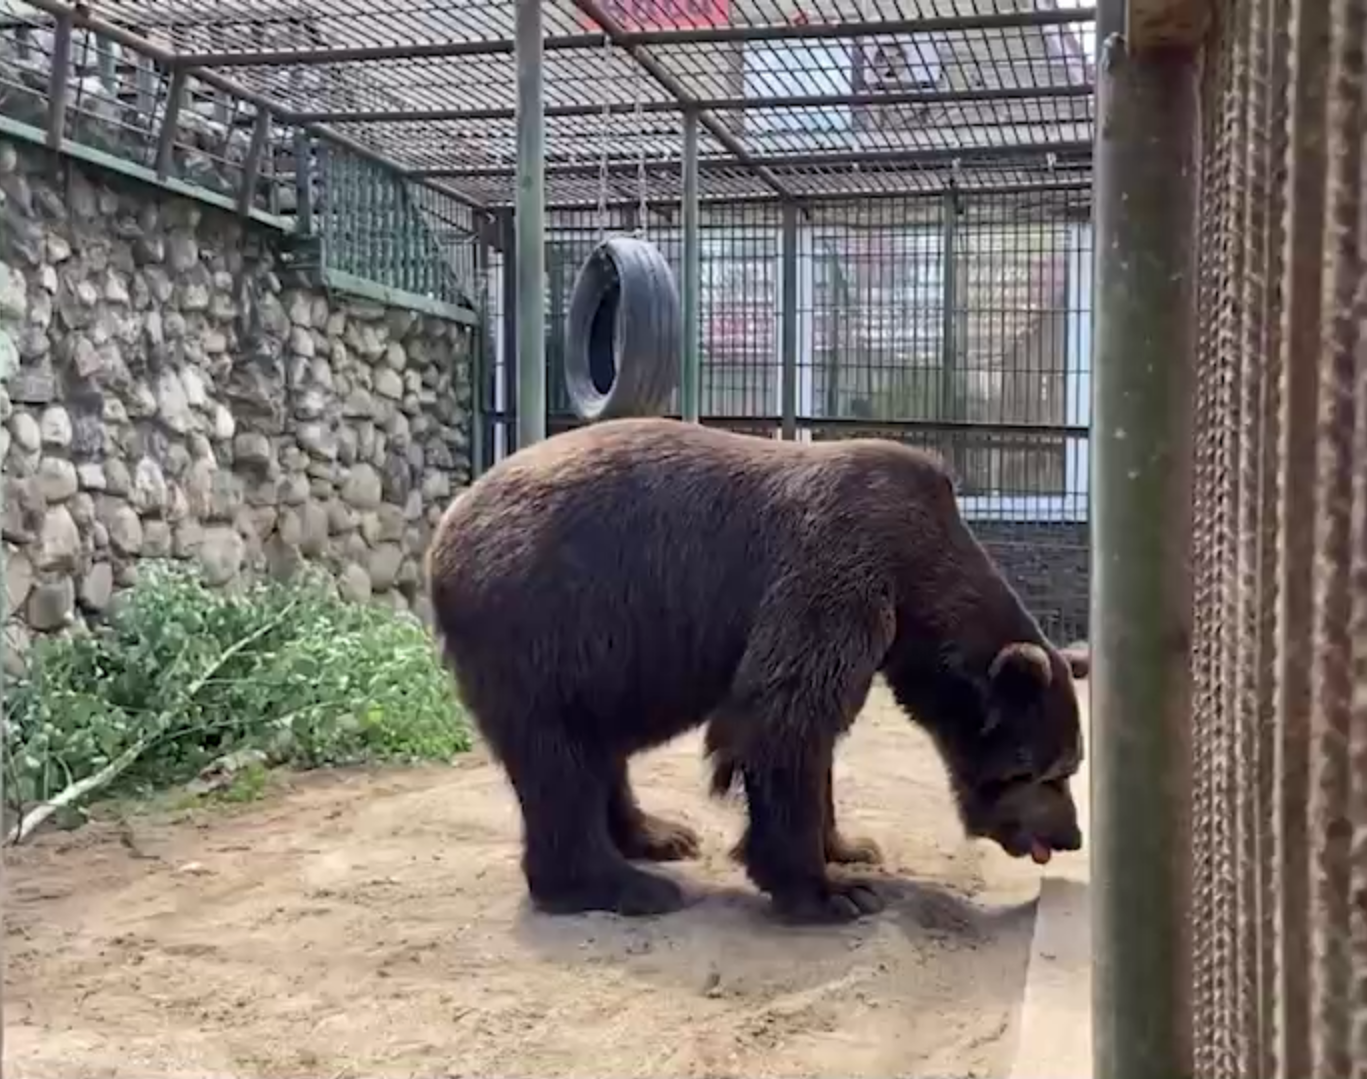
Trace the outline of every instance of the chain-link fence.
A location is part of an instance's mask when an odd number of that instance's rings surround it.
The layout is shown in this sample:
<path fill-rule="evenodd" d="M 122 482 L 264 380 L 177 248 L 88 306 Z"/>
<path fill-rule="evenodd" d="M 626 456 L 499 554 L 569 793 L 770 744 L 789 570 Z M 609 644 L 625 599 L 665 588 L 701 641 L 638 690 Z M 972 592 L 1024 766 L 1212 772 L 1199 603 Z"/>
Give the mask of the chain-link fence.
<path fill-rule="evenodd" d="M 1218 5 L 1205 56 L 1200 208 L 1194 543 L 1193 730 L 1193 1034 L 1195 1075 L 1291 1078 L 1367 1076 L 1367 263 L 1367 67 L 1367 3 L 1357 0 L 1228 0 Z"/>

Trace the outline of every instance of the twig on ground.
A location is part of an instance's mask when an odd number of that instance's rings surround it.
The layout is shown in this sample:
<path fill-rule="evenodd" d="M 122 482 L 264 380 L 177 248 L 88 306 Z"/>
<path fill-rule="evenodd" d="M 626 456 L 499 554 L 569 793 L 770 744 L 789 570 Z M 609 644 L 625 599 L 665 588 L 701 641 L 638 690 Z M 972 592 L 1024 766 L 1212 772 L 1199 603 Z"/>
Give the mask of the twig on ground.
<path fill-rule="evenodd" d="M 7 835 L 5 842 L 16 845 L 21 843 L 57 811 L 75 804 L 92 793 L 110 784 L 135 763 L 172 725 L 175 713 L 185 707 L 232 658 L 282 624 L 296 605 L 296 601 L 290 603 L 273 619 L 225 649 L 188 688 L 175 709 L 168 709 L 160 714 L 149 732 L 137 740 L 99 771 L 70 785 L 56 795 L 32 808 L 27 815 L 21 815 Z"/>

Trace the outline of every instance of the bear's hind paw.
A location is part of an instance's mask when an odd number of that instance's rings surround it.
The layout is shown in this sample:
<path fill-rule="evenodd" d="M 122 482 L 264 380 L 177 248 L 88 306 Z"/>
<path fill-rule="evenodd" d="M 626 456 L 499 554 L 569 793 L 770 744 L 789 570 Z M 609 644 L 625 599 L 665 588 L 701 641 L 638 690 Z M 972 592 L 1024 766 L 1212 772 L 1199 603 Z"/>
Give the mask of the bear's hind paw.
<path fill-rule="evenodd" d="M 782 918 L 796 924 L 813 924 L 850 922 L 885 909 L 885 902 L 870 882 L 857 880 L 827 881 L 820 888 L 773 896 L 774 906 Z"/>

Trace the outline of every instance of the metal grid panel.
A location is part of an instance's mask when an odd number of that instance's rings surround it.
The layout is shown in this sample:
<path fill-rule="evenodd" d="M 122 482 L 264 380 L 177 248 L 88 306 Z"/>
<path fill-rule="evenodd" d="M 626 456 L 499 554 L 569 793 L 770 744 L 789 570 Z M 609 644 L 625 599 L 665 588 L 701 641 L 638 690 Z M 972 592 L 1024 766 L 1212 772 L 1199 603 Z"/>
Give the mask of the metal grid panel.
<path fill-rule="evenodd" d="M 551 174 L 558 179 L 568 172 L 598 176 L 604 148 L 610 151 L 609 167 L 618 184 L 629 181 L 634 187 L 639 160 L 643 154 L 650 174 L 679 171 L 671 160 L 682 140 L 682 118 L 676 113 L 646 115 L 641 123 L 633 122 L 631 117 L 613 116 L 605 127 L 601 117 L 546 117 L 545 134 L 547 161 Z M 449 173 L 454 178 L 470 178 L 470 172 L 484 168 L 489 176 L 502 175 L 511 184 L 514 157 L 515 127 L 512 118 L 475 120 L 443 120 L 419 127 L 397 123 L 335 123 L 335 128 L 359 140 L 366 140 L 387 154 L 403 155 L 406 164 L 428 176 Z M 699 149 L 702 159 L 734 167 L 734 161 L 713 138 L 700 132 Z"/>
<path fill-rule="evenodd" d="M 1088 190 L 1076 188 L 947 198 L 915 196 L 814 204 L 785 235 L 784 214 L 772 203 L 706 206 L 700 224 L 701 415 L 705 421 L 764 437 L 778 437 L 783 426 L 784 338 L 792 333 L 795 435 L 804 439 L 883 437 L 937 450 L 958 475 L 965 513 L 1047 630 L 1057 640 L 1086 636 L 1089 558 L 1087 469 L 1090 381 L 1091 249 Z M 549 433 L 575 426 L 563 380 L 564 319 L 576 272 L 601 234 L 599 215 L 588 209 L 553 213 L 547 220 L 546 341 Z M 490 445 L 496 457 L 510 447 L 515 377 L 505 330 L 492 365 Z M 677 205 L 653 205 L 646 231 L 679 275 L 682 247 Z M 505 268 L 497 254 L 489 286 L 495 321 L 507 314 Z M 634 229 L 636 206 L 612 206 L 606 226 L 611 231 Z M 792 310 L 784 308 L 786 267 L 795 275 Z"/>
<path fill-rule="evenodd" d="M 1261 0 L 1248 4 L 1222 2 L 1208 52 L 1202 197 L 1199 388 L 1195 507 L 1195 750 L 1194 1039 L 1196 1072 L 1298 1079 L 1304 1075 L 1367 1076 L 1367 660 L 1367 320 L 1367 64 L 1367 1 Z"/>
<path fill-rule="evenodd" d="M 653 0 L 558 0 L 545 4 L 548 202 L 575 202 L 584 183 L 574 172 L 603 145 L 612 145 L 611 171 L 633 169 L 642 151 L 653 164 L 650 181 L 675 186 L 682 141 L 679 114 L 683 105 L 704 109 L 704 196 L 714 198 L 741 194 L 723 164 L 772 165 L 789 173 L 762 183 L 762 192 L 810 196 L 855 193 L 870 182 L 850 165 L 919 173 L 923 187 L 943 188 L 956 174 L 1001 166 L 1046 169 L 1051 154 L 1085 159 L 1093 122 L 1090 56 L 1091 10 L 1058 10 L 1055 0 L 679 0 L 673 6 Z M 283 121 L 338 124 L 353 138 L 489 204 L 511 203 L 514 144 L 513 0 L 412 0 L 381 6 L 348 0 L 219 4 L 203 0 L 95 0 L 90 9 L 154 41 L 179 57 L 219 71 L 272 102 Z M 586 11 L 605 15 L 612 45 Z"/>
<path fill-rule="evenodd" d="M 1039 101 L 1058 100 L 1051 91 L 1087 84 L 1084 51 L 1072 25 L 1029 24 L 1002 25 L 880 34 L 875 19 L 867 21 L 864 36 L 753 42 L 745 49 L 740 42 L 654 46 L 650 52 L 676 74 L 692 98 L 723 99 L 735 95 L 739 87 L 758 100 L 812 92 L 833 96 L 855 93 L 884 94 L 980 89 L 1006 99 L 1014 96 L 1000 91 L 1037 90 Z M 924 105 L 881 113 L 883 117 L 925 122 Z M 991 16 L 990 4 L 964 5 L 963 23 Z M 844 122 L 837 108 L 811 109 L 810 114 L 835 125 Z"/>
<path fill-rule="evenodd" d="M 344 121 L 351 112 L 386 111 L 422 127 L 432 122 L 421 114 L 435 112 L 445 116 L 492 112 L 509 123 L 507 133 L 500 142 L 495 131 L 486 136 L 491 156 L 500 145 L 511 155 L 512 102 L 515 96 L 515 71 L 510 56 L 482 55 L 443 58 L 381 59 L 290 67 L 254 65 L 237 67 L 232 73 L 242 82 L 275 99 L 284 109 Z M 678 106 L 624 53 L 616 49 L 595 48 L 544 54 L 547 111 L 567 109 L 598 117 L 604 104 L 633 109 L 638 95 L 644 104 Z"/>
<path fill-rule="evenodd" d="M 194 51 L 237 52 L 266 49 L 307 48 L 321 51 L 389 45 L 413 45 L 510 41 L 513 31 L 512 6 L 504 0 L 406 0 L 378 5 L 367 0 L 322 0 L 318 2 L 274 2 L 270 0 L 221 3 L 209 0 L 108 0 L 99 5 L 107 14 L 151 32 L 167 44 L 190 43 Z M 581 18 L 569 4 L 547 2 L 544 15 L 547 35 L 570 35 L 584 32 Z"/>

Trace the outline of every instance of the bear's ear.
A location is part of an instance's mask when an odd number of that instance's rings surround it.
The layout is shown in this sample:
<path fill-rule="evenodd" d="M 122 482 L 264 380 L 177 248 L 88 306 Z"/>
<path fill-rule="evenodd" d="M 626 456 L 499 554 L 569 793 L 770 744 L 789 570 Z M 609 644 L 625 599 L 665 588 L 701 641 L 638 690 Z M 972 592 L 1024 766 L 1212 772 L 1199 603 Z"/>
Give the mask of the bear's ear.
<path fill-rule="evenodd" d="M 982 735 L 989 735 L 1004 723 L 1035 705 L 1052 682 L 1052 668 L 1048 654 L 1041 646 L 1028 642 L 1017 642 L 1005 646 L 994 659 L 988 670 L 988 690 Z"/>
<path fill-rule="evenodd" d="M 1048 654 L 1038 645 L 1027 642 L 1017 642 L 1005 646 L 993 660 L 988 673 L 993 689 L 1032 695 L 1048 688 L 1052 680 L 1052 668 Z"/>

